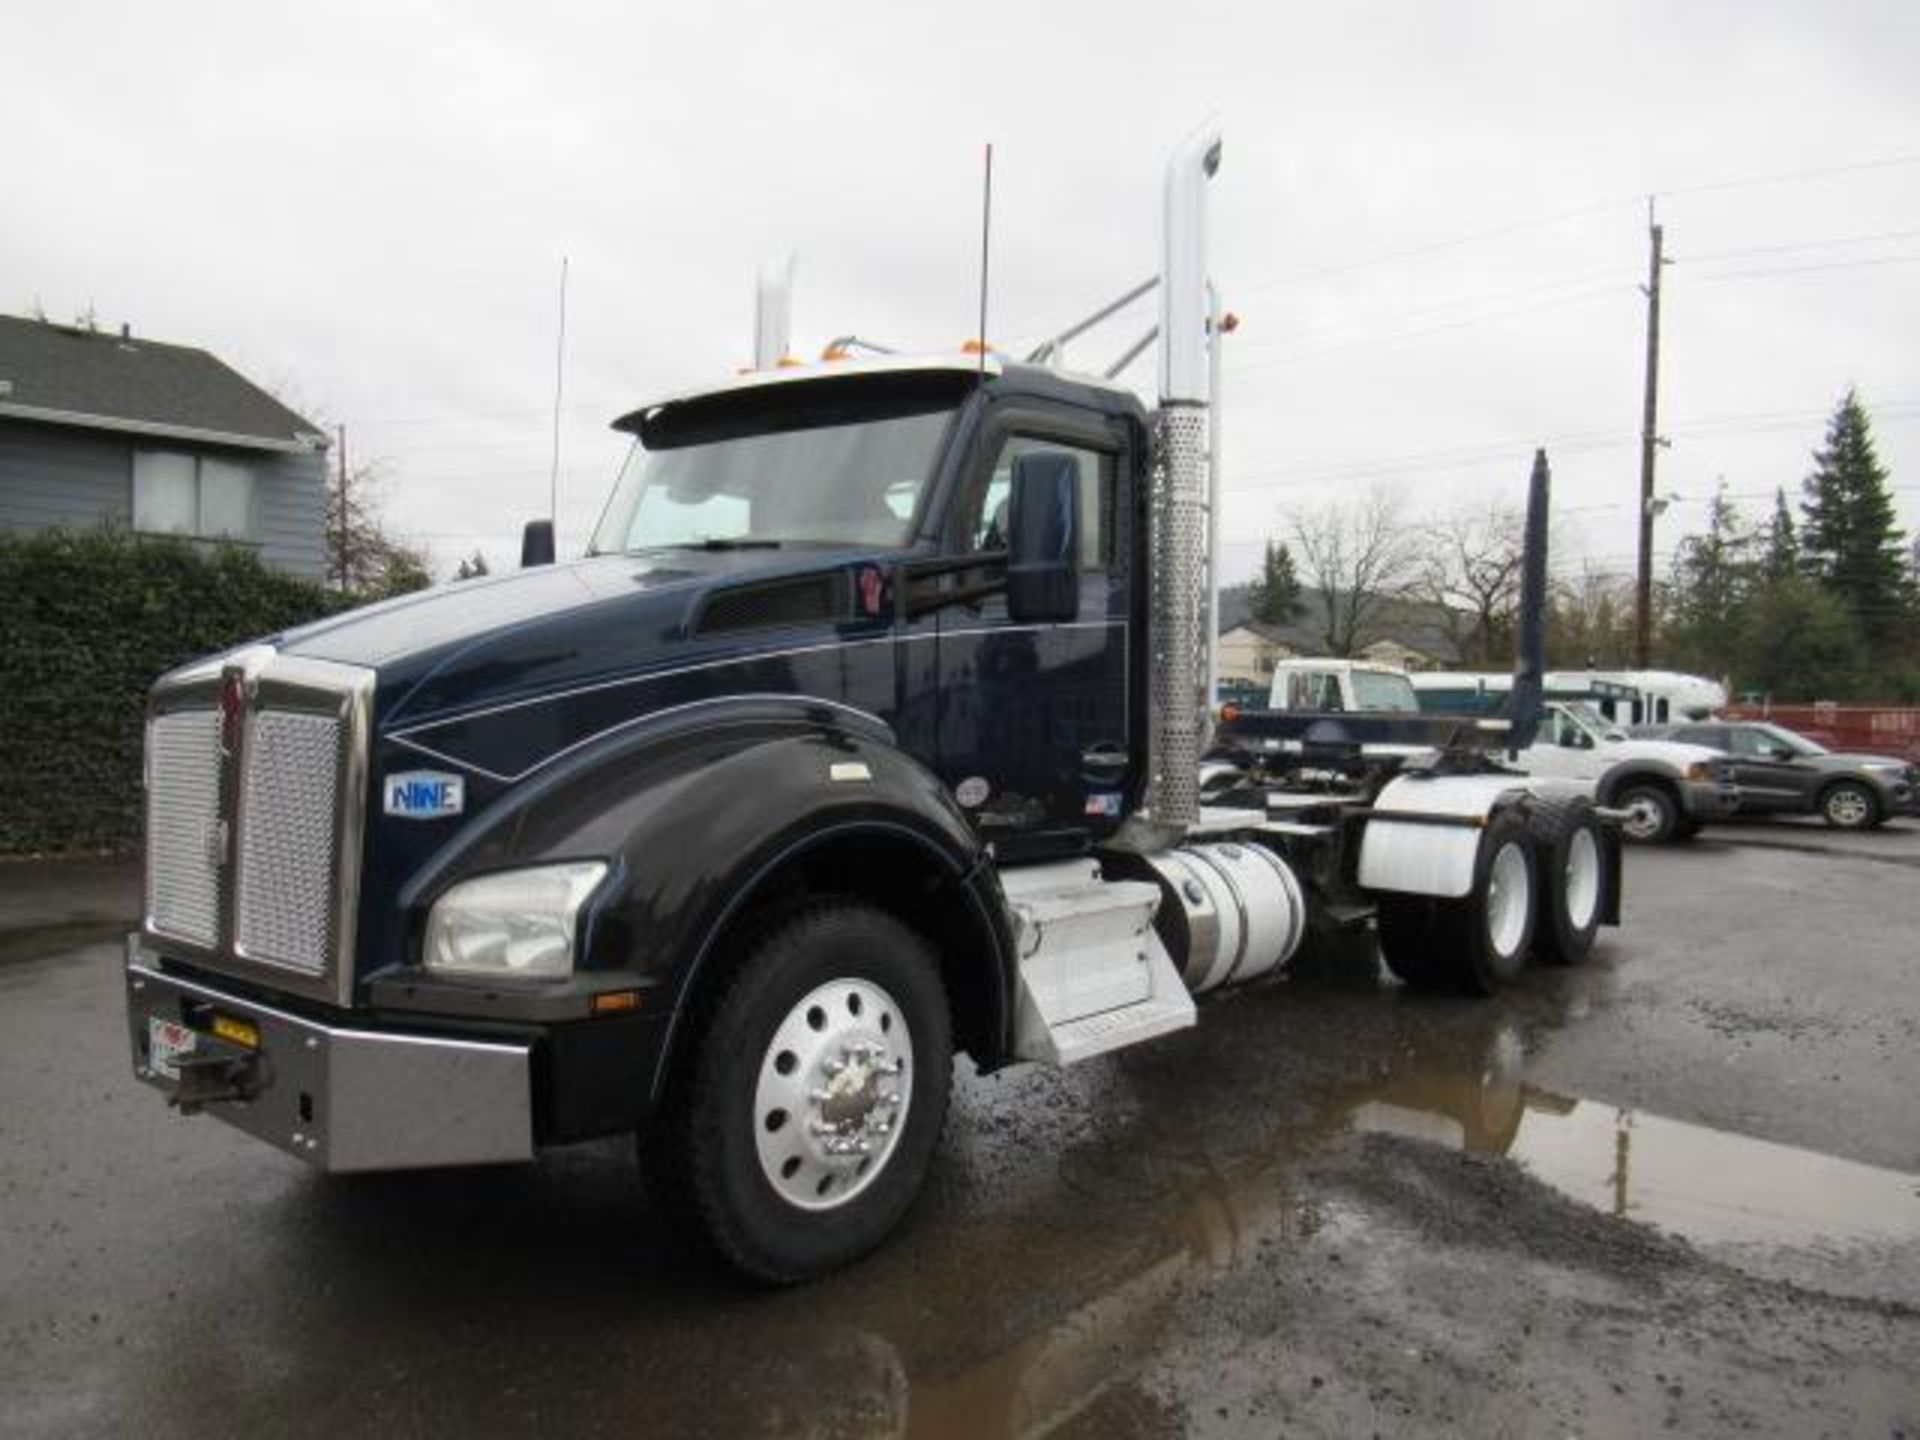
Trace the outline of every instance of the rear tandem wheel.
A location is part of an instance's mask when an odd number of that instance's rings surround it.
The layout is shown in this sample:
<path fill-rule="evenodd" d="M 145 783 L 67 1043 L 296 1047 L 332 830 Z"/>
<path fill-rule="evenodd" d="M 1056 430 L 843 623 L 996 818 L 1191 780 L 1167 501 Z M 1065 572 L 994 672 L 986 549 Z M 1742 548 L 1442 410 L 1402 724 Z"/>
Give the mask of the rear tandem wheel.
<path fill-rule="evenodd" d="M 1496 811 L 1483 829 L 1469 894 L 1457 899 L 1388 893 L 1378 897 L 1379 943 L 1388 968 L 1412 990 L 1451 990 L 1488 996 L 1518 978 L 1535 935 L 1539 907 L 1533 839 L 1526 819 L 1515 810 Z"/>

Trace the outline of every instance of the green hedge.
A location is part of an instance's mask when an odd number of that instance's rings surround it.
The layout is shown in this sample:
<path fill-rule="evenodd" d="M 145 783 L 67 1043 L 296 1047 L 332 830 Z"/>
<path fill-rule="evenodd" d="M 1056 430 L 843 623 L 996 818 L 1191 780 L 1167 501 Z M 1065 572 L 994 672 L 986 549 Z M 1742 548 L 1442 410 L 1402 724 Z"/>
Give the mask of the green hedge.
<path fill-rule="evenodd" d="M 210 547 L 106 530 L 0 537 L 0 854 L 134 850 L 141 844 L 141 766 L 145 696 L 155 677 L 187 660 L 332 613 L 348 602 L 317 585 L 269 570 L 251 552 L 236 546 Z"/>

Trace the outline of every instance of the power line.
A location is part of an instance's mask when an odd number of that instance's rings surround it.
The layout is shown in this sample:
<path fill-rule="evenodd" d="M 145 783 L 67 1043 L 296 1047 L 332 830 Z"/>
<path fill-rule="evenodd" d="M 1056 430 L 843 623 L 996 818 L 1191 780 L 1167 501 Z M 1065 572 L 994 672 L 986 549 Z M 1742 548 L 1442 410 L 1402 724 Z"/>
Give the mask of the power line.
<path fill-rule="evenodd" d="M 1920 262 L 1920 253 L 1885 257 L 1870 257 L 1839 261 L 1817 262 L 1800 265 L 1713 273 L 1689 277 L 1691 283 L 1714 283 L 1724 281 L 1828 271 L 1836 271 Z"/>
<path fill-rule="evenodd" d="M 1235 287 L 1236 296 L 1389 265 L 1478 244 L 1513 234 L 1539 230 L 1644 203 L 1649 198 L 1681 197 L 1776 185 L 1920 164 L 1920 151 L 1887 157 L 1798 170 L 1711 180 L 1615 197 L 1542 216 L 1529 216 L 1358 259 L 1257 279 Z"/>
<path fill-rule="evenodd" d="M 1512 318 L 1629 293 L 1630 289 L 1624 285 L 1609 286 L 1529 305 L 1517 306 L 1455 321 L 1338 344 L 1287 352 L 1224 367 L 1229 374 L 1242 375 L 1279 365 L 1286 365 L 1330 355 L 1393 345 Z"/>
<path fill-rule="evenodd" d="M 1653 192 L 1659 199 L 1799 182 L 1807 180 L 1920 164 L 1920 151 L 1877 159 L 1849 162 L 1807 169 L 1703 182 Z"/>
<path fill-rule="evenodd" d="M 1309 343 L 1323 335 L 1329 335 L 1438 314 L 1495 301 L 1526 296 L 1548 295 L 1560 290 L 1591 286 L 1593 281 L 1604 278 L 1624 285 L 1633 283 L 1616 265 L 1606 268 L 1534 283 L 1459 297 L 1373 317 L 1337 321 L 1333 324 L 1293 331 L 1271 337 L 1254 336 L 1236 344 L 1236 352 L 1246 349 L 1258 350 L 1279 343 L 1296 343 L 1304 337 Z"/>
<path fill-rule="evenodd" d="M 1882 242 L 1920 236 L 1920 228 L 1903 229 L 1771 245 L 1756 246 L 1695 254 L 1683 254 L 1675 258 L 1675 263 L 1689 265 L 1731 259 Z"/>

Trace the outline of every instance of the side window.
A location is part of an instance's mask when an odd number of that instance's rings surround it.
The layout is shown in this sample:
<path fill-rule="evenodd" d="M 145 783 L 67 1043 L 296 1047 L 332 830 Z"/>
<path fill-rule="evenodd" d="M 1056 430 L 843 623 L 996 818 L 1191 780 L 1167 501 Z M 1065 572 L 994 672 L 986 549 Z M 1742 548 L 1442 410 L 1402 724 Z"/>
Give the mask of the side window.
<path fill-rule="evenodd" d="M 1732 729 L 1718 732 L 1719 738 L 1703 742 L 1727 749 L 1735 756 L 1751 759 L 1771 759 L 1769 749 L 1770 741 L 1763 733 L 1745 729 Z"/>
<path fill-rule="evenodd" d="M 987 485 L 982 506 L 973 526 L 972 545 L 975 550 L 999 550 L 1007 547 L 1006 520 L 1013 462 L 1019 455 L 1040 451 L 1064 453 L 1074 458 L 1079 475 L 1082 525 L 1079 561 L 1082 571 L 1102 571 L 1111 565 L 1116 458 L 1112 454 L 1035 436 L 1015 435 L 1004 443 Z"/>

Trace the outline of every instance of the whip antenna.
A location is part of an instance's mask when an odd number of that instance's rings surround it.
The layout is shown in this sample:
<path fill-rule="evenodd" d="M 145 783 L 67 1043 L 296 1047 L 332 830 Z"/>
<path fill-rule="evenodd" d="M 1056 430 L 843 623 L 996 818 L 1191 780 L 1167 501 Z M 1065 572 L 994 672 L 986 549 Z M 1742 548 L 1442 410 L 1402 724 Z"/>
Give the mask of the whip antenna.
<path fill-rule="evenodd" d="M 550 476 L 550 519 L 557 522 L 557 492 L 561 445 L 561 418 L 564 374 L 564 357 L 566 318 L 566 296 L 568 273 L 568 259 L 563 255 L 560 275 L 552 440 L 552 452 Z"/>
<path fill-rule="evenodd" d="M 984 380 L 987 352 L 987 335 L 993 159 L 993 147 L 990 141 L 985 147 L 979 297 L 979 320 L 978 337 L 980 374 Z"/>

